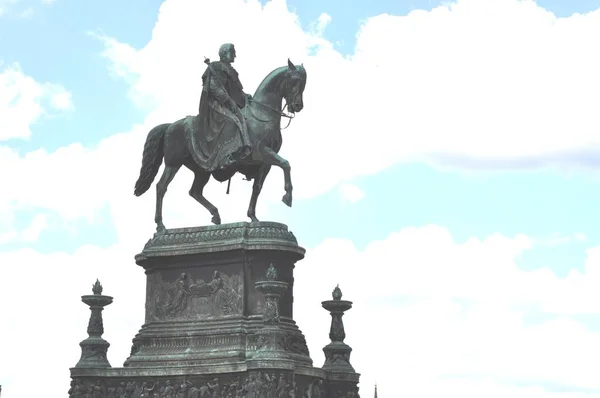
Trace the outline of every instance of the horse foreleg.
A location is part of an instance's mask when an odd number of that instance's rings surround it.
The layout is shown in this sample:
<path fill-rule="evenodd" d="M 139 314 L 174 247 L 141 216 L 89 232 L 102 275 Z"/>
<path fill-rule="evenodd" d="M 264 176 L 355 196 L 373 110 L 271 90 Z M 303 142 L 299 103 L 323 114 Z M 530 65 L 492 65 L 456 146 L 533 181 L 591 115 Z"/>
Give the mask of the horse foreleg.
<path fill-rule="evenodd" d="M 257 175 L 254 181 L 252 193 L 247 215 L 251 220 L 253 222 L 257 222 L 259 221 L 256 216 L 256 206 L 258 197 L 262 189 L 263 184 L 269 171 L 271 166 L 266 164 L 259 166 Z"/>
<path fill-rule="evenodd" d="M 290 207 L 292 206 L 292 188 L 293 190 L 291 179 L 291 167 L 288 161 L 275 152 L 272 148 L 265 147 L 262 152 L 264 162 L 268 164 L 273 165 L 280 167 L 283 171 L 284 175 L 284 184 L 285 194 L 282 199 L 285 204 Z"/>
<path fill-rule="evenodd" d="M 155 220 L 157 227 L 157 233 L 160 234 L 165 232 L 166 230 L 162 220 L 162 210 L 163 200 L 167 190 L 168 186 L 173 179 L 180 167 L 180 165 L 176 166 L 165 166 L 163 173 L 159 181 L 156 186 L 157 191 L 156 204 Z"/>
<path fill-rule="evenodd" d="M 212 223 L 217 225 L 221 224 L 221 220 L 220 215 L 217 208 L 203 196 L 203 190 L 210 178 L 210 173 L 206 171 L 196 169 L 192 171 L 194 171 L 195 177 L 191 188 L 189 192 L 190 196 L 196 200 L 202 205 L 211 213 L 212 217 Z"/>

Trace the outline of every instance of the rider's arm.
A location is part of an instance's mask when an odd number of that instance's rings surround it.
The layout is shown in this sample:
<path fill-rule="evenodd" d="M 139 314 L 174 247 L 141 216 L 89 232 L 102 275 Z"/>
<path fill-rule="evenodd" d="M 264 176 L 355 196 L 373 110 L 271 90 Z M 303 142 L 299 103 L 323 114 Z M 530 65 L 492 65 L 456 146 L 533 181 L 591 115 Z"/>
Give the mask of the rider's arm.
<path fill-rule="evenodd" d="M 210 92 L 217 100 L 221 105 L 225 104 L 225 103 L 229 97 L 229 95 L 221 83 L 222 81 L 226 81 L 227 77 L 225 74 L 218 72 L 219 76 L 211 76 L 210 83 Z"/>

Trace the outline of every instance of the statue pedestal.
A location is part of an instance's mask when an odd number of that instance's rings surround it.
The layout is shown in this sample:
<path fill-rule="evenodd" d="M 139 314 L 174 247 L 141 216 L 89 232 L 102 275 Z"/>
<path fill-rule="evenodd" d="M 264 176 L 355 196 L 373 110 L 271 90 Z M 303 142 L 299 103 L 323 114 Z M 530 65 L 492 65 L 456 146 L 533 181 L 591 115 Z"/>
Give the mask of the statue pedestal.
<path fill-rule="evenodd" d="M 293 320 L 293 272 L 296 262 L 304 257 L 305 250 L 297 244 L 296 237 L 282 224 L 269 222 L 249 223 L 243 222 L 227 225 L 174 229 L 152 238 L 135 258 L 137 264 L 144 268 L 147 276 L 146 293 L 145 323 L 133 340 L 132 351 L 123 368 L 90 368 L 76 367 L 71 369 L 73 396 L 88 388 L 102 389 L 105 398 L 120 397 L 127 388 L 133 396 L 147 396 L 152 391 L 170 396 L 176 393 L 184 397 L 204 396 L 208 390 L 213 397 L 226 397 L 231 393 L 270 391 L 268 395 L 278 391 L 283 396 L 293 390 L 300 396 L 308 389 L 324 389 L 323 382 L 327 380 L 326 370 L 313 367 L 304 336 Z M 274 298 L 277 302 L 277 320 L 276 325 L 263 318 L 273 307 Z M 268 268 L 273 265 L 277 268 L 278 280 L 269 280 Z"/>
<path fill-rule="evenodd" d="M 246 360 L 252 357 L 258 341 L 255 331 L 260 328 L 265 299 L 254 284 L 263 279 L 270 264 L 276 264 L 283 282 L 288 284 L 281 292 L 281 328 L 289 338 L 297 341 L 290 356 L 296 364 L 308 366 L 312 365 L 303 335 L 293 320 L 293 270 L 295 262 L 303 258 L 305 250 L 298 245 L 294 236 L 285 225 L 274 223 L 237 223 L 228 225 L 170 230 L 166 234 L 150 239 L 141 254 L 136 256 L 136 262 L 145 269 L 147 274 L 146 323 L 134 339 L 132 354 L 125 363 L 125 367 L 171 367 L 190 366 L 210 372 L 226 372 L 246 370 Z"/>

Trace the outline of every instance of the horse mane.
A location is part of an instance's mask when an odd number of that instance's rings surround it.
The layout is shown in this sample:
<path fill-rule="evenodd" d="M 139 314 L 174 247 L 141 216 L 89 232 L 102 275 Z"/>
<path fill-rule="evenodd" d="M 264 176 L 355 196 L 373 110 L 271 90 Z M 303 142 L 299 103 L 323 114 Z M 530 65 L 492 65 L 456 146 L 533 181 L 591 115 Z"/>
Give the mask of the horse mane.
<path fill-rule="evenodd" d="M 275 69 L 268 74 L 261 82 L 258 86 L 256 90 L 256 94 L 261 89 L 263 89 L 274 79 L 278 76 L 285 70 L 287 69 L 287 66 L 283 66 Z"/>
<path fill-rule="evenodd" d="M 261 82 L 258 86 L 257 90 L 267 85 L 274 79 L 289 68 L 285 65 L 277 68 L 270 72 Z M 303 78 L 303 81 L 305 84 L 306 80 L 306 71 L 303 65 L 295 65 L 295 66 L 299 72 L 300 71 Z"/>

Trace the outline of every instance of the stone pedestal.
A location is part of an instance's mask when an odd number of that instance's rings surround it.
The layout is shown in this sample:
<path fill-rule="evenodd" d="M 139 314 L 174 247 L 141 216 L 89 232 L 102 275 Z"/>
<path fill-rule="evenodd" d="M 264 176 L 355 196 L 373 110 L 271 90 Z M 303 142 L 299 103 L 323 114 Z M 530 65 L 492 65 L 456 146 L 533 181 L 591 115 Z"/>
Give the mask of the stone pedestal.
<path fill-rule="evenodd" d="M 146 303 L 146 322 L 134 339 L 132 353 L 125 363 L 125 367 L 171 367 L 192 366 L 204 372 L 229 372 L 247 370 L 246 361 L 254 355 L 258 342 L 256 331 L 262 327 L 263 312 L 271 296 L 264 297 L 255 284 L 264 279 L 270 264 L 276 264 L 280 274 L 281 284 L 277 293 L 280 297 L 280 328 L 286 339 L 294 343 L 289 346 L 289 358 L 298 365 L 312 366 L 304 336 L 293 321 L 293 271 L 295 262 L 303 258 L 305 250 L 298 245 L 294 236 L 285 225 L 274 223 L 237 223 L 226 225 L 172 230 L 149 241 L 142 253 L 136 256 L 136 262 L 146 270 L 147 280 Z"/>
<path fill-rule="evenodd" d="M 248 395 L 256 397 L 271 396 L 301 396 L 308 392 L 310 396 L 327 398 L 327 373 L 322 369 L 313 367 L 304 336 L 293 319 L 293 272 L 296 262 L 304 257 L 305 250 L 297 244 L 296 238 L 283 224 L 267 222 L 251 223 L 246 222 L 216 226 L 174 229 L 152 238 L 135 258 L 137 264 L 145 269 L 146 277 L 146 295 L 145 322 L 133 340 L 131 353 L 121 368 L 71 368 L 73 398 L 80 392 L 102 389 L 102 397 L 147 396 L 157 392 L 160 397 L 180 396 L 185 398 L 208 396 L 219 398 Z M 278 276 L 272 279 L 269 269 L 276 269 Z"/>

